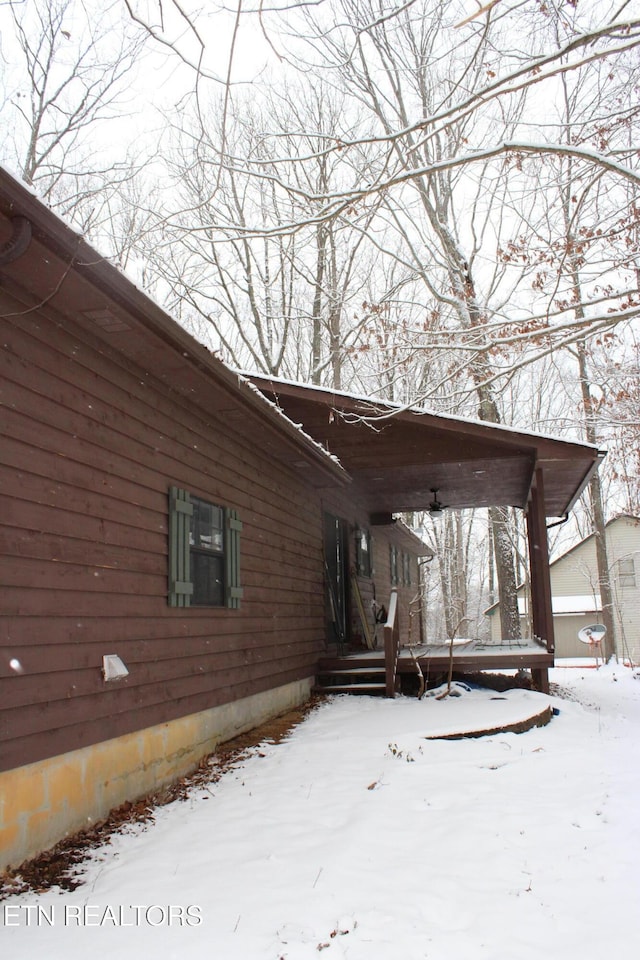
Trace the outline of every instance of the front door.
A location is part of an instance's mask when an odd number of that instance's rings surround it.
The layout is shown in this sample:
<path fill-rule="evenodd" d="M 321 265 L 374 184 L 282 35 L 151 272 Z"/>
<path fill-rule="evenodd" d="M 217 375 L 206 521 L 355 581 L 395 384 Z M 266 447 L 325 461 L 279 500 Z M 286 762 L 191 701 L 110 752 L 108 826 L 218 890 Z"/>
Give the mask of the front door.
<path fill-rule="evenodd" d="M 324 513 L 324 553 L 326 586 L 328 595 L 327 602 L 330 623 L 329 636 L 331 641 L 336 642 L 342 653 L 348 636 L 348 542 L 346 521 L 329 513 Z"/>

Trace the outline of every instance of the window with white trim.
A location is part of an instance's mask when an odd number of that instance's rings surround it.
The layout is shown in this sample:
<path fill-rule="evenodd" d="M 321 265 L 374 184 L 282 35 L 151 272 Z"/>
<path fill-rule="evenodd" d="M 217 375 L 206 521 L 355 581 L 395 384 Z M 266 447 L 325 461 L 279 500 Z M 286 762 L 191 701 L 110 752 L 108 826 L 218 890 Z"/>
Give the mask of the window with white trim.
<path fill-rule="evenodd" d="M 618 578 L 620 587 L 635 587 L 636 583 L 636 578 L 634 558 L 633 556 L 629 556 L 618 559 Z"/>

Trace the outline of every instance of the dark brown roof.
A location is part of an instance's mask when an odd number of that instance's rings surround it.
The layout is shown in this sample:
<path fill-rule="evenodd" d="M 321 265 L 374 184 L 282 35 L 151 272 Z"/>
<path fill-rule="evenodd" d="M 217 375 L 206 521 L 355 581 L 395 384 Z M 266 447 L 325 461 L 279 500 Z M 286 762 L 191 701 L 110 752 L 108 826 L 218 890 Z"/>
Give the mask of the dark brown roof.
<path fill-rule="evenodd" d="M 440 501 L 451 507 L 502 505 L 525 507 L 535 466 L 543 467 L 547 516 L 560 516 L 569 510 L 603 455 L 595 447 L 511 430 L 504 427 L 370 402 L 363 398 L 252 376 L 257 390 L 229 369 L 50 210 L 31 191 L 0 166 L 0 284 L 29 309 L 35 309 L 51 323 L 72 323 L 129 359 L 209 415 L 213 426 L 218 418 L 233 422 L 235 430 L 299 472 L 313 485 L 348 481 L 347 470 L 371 512 L 392 513 L 426 509 L 436 487 Z M 27 219 L 31 236 L 14 230 L 20 217 Z M 343 469 L 318 446 L 338 457 Z M 13 259 L 10 247 L 14 236 L 17 256 Z M 275 401 L 281 412 L 265 401 L 265 397 Z"/>
<path fill-rule="evenodd" d="M 442 504 L 458 509 L 496 505 L 525 508 L 536 466 L 543 470 L 547 517 L 563 516 L 575 502 L 603 455 L 595 446 L 514 430 L 500 425 L 403 408 L 346 394 L 252 375 L 252 381 L 290 417 L 338 457 L 365 495 L 370 512 L 395 513 L 428 509 L 434 487 Z"/>

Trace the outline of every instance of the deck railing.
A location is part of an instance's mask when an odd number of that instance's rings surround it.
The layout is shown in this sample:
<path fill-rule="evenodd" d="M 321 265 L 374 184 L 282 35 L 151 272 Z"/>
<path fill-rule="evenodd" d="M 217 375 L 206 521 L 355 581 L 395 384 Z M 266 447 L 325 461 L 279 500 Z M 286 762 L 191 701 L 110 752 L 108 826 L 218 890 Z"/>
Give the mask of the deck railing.
<path fill-rule="evenodd" d="M 398 597 L 396 589 L 391 591 L 388 614 L 384 627 L 385 671 L 386 696 L 395 698 L 396 688 L 397 665 L 399 652 L 399 639 L 400 633 L 399 628 Z"/>

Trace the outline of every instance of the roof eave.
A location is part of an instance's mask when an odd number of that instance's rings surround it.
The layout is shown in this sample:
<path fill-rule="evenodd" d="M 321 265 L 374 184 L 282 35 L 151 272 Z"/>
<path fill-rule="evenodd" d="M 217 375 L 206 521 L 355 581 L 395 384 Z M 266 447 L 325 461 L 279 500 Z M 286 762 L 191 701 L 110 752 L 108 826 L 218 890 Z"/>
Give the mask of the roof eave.
<path fill-rule="evenodd" d="M 597 471 L 608 453 L 604 450 L 596 449 L 596 455 L 594 460 L 590 467 L 586 472 L 579 486 L 576 490 L 564 509 L 560 515 L 566 515 L 570 513 Z"/>

